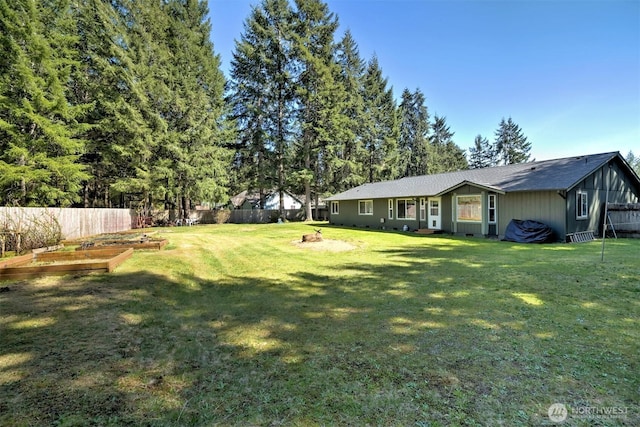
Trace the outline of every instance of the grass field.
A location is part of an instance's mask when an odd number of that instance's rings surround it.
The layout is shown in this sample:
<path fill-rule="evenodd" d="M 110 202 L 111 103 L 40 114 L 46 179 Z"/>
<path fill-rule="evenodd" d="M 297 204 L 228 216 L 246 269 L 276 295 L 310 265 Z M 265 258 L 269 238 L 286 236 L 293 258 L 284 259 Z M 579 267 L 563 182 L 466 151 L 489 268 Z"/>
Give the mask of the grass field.
<path fill-rule="evenodd" d="M 0 426 L 77 426 L 302 425 L 505 426 L 552 425 L 547 410 L 552 403 L 564 403 L 569 413 L 564 425 L 640 425 L 640 240 L 607 241 L 604 263 L 600 259 L 601 243 L 528 245 L 485 240 L 336 228 L 321 224 L 199 226 L 167 229 L 160 234 L 171 242 L 163 251 L 137 252 L 112 274 L 62 277 L 0 283 L 11 291 L 0 293 Z M 326 244 L 299 244 L 300 236 L 321 225 Z"/>

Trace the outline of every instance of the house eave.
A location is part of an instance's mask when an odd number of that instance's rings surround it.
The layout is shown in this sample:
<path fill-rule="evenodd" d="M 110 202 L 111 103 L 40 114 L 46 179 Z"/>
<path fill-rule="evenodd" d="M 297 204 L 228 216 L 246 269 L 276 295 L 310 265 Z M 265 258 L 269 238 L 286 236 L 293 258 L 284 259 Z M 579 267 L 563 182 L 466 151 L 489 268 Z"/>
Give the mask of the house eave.
<path fill-rule="evenodd" d="M 434 195 L 434 197 L 440 197 L 446 194 L 456 190 L 466 185 L 468 185 L 479 188 L 486 191 L 493 192 L 503 195 L 507 193 L 501 189 L 497 187 L 465 180 Z"/>

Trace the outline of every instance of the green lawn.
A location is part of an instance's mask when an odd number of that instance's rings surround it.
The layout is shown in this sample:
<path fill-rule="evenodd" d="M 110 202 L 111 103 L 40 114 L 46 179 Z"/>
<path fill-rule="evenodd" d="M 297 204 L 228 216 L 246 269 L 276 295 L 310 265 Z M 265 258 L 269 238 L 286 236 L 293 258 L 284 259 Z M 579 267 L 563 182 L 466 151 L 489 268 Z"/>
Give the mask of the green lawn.
<path fill-rule="evenodd" d="M 580 244 L 528 245 L 478 239 L 336 228 L 322 224 L 324 238 L 335 241 L 323 246 L 297 243 L 303 233 L 311 233 L 318 224 L 225 225 L 170 228 L 161 233 L 171 242 L 162 252 L 138 252 L 111 274 L 75 277 L 69 276 L 17 282 L 0 282 L 12 290 L 0 294 L 0 426 L 152 425 L 305 425 L 506 426 L 552 425 L 546 411 L 552 403 L 564 403 L 570 412 L 565 425 L 640 425 L 640 240 L 607 240 L 604 263 L 600 261 L 601 242 Z M 585 407 L 618 412 L 618 418 L 590 416 Z"/>

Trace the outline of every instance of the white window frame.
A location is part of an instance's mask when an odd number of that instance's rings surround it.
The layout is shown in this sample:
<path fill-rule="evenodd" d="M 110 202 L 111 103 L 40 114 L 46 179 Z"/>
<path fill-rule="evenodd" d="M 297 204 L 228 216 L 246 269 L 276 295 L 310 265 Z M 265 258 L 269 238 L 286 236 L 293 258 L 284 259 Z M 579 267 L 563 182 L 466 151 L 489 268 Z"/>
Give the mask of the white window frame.
<path fill-rule="evenodd" d="M 388 219 L 393 219 L 394 211 L 394 203 L 393 199 L 388 199 Z"/>
<path fill-rule="evenodd" d="M 429 212 L 431 216 L 439 216 L 440 208 L 440 199 L 433 199 L 429 201 Z"/>
<path fill-rule="evenodd" d="M 339 201 L 332 201 L 331 204 L 331 214 L 334 215 L 339 215 Z"/>
<path fill-rule="evenodd" d="M 482 194 L 470 194 L 468 195 L 456 195 L 456 221 L 462 223 L 482 223 Z M 477 219 L 468 217 L 462 218 L 460 217 L 461 212 L 467 210 L 462 208 L 461 207 L 461 199 L 471 199 L 479 201 L 479 205 L 476 209 Z"/>
<path fill-rule="evenodd" d="M 488 209 L 487 213 L 488 213 L 487 219 L 489 224 L 496 224 L 497 220 L 497 195 L 495 194 L 489 194 L 488 197 Z M 493 213 L 493 219 L 491 219 L 492 215 Z"/>
<path fill-rule="evenodd" d="M 584 191 L 576 191 L 576 219 L 579 220 L 588 219 L 589 215 L 588 193 Z"/>
<path fill-rule="evenodd" d="M 416 212 L 417 208 L 417 204 L 415 199 L 409 198 L 402 199 L 396 199 L 396 216 L 398 220 L 416 220 L 417 218 Z M 406 216 L 409 211 L 407 207 L 408 202 L 413 205 L 413 217 L 408 217 Z M 404 208 L 405 216 L 403 217 L 400 216 L 401 211 L 400 206 L 400 202 L 404 202 Z"/>
<path fill-rule="evenodd" d="M 369 199 L 367 200 L 359 200 L 358 203 L 358 213 L 359 215 L 363 215 L 372 216 L 373 214 L 373 200 Z"/>
<path fill-rule="evenodd" d="M 426 202 L 425 198 L 420 198 L 420 221 L 426 221 L 427 216 L 426 215 Z"/>

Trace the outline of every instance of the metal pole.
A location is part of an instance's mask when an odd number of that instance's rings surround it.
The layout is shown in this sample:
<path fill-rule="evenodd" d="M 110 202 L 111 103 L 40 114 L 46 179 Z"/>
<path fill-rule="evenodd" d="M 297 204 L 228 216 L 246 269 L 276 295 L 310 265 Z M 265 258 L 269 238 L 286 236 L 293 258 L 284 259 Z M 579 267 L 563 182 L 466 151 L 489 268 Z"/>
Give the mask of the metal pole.
<path fill-rule="evenodd" d="M 602 247 L 601 252 L 601 262 L 605 261 L 604 260 L 604 255 L 605 243 L 607 223 L 608 209 L 609 188 L 610 186 L 610 175 L 608 170 L 607 173 L 607 187 L 605 201 L 605 205 L 603 225 Z M 609 170 L 611 166 L 609 163 Z"/>

